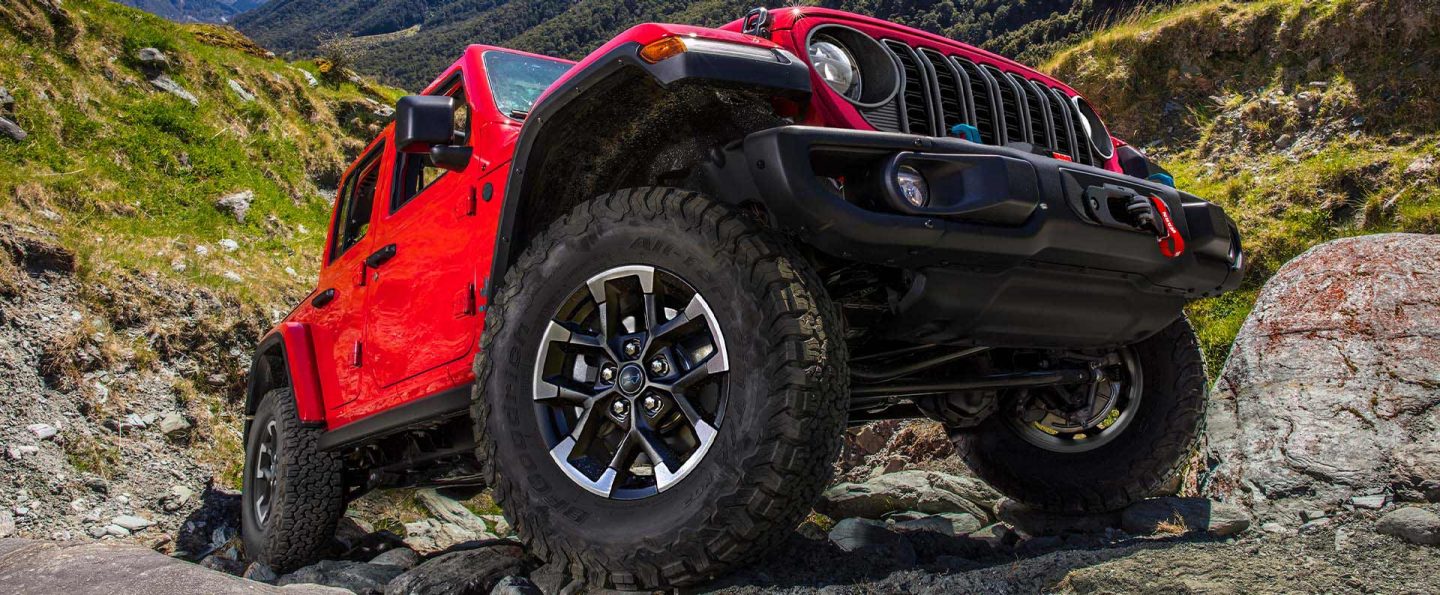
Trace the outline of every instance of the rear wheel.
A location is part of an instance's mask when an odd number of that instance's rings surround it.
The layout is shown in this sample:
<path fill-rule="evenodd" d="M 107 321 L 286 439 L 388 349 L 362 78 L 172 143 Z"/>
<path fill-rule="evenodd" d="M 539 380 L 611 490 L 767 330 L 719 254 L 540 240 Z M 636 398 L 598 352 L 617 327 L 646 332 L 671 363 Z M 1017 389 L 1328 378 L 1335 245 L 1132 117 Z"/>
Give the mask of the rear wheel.
<path fill-rule="evenodd" d="M 1065 354 L 1068 360 L 1082 360 L 1092 371 L 1093 383 L 1059 389 L 1084 398 L 1074 399 L 1078 406 L 1066 406 L 1066 399 L 1031 393 L 1007 395 L 999 410 L 975 428 L 953 435 L 964 460 L 978 475 L 1007 496 L 1028 506 L 1057 512 L 1082 513 L 1113 511 L 1155 493 L 1181 470 L 1200 434 L 1205 404 L 1204 366 L 1192 327 L 1182 318 L 1156 335 L 1137 344 L 1109 352 Z"/>
<path fill-rule="evenodd" d="M 757 557 L 794 529 L 828 479 L 845 421 L 847 361 L 835 311 L 814 274 L 783 242 L 740 213 L 694 193 L 672 189 L 639 189 L 603 196 L 581 205 L 537 237 L 511 270 L 487 314 L 487 327 L 476 363 L 477 383 L 474 414 L 481 459 L 488 462 L 496 499 L 532 552 L 593 586 L 650 590 L 699 582 Z"/>
<path fill-rule="evenodd" d="M 259 404 L 246 438 L 245 473 L 242 488 L 242 534 L 246 554 L 251 560 L 263 562 L 280 572 L 293 570 L 316 560 L 325 553 L 345 508 L 342 478 L 342 463 L 339 457 L 317 448 L 322 429 L 304 427 L 299 419 L 293 394 L 288 388 L 269 392 Z"/>

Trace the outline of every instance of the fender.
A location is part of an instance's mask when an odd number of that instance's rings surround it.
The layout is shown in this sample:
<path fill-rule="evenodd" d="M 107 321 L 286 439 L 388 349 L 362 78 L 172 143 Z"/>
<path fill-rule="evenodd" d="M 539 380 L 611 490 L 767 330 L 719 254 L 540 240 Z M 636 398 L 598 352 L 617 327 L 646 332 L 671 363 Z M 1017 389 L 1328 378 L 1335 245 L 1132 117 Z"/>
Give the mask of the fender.
<path fill-rule="evenodd" d="M 288 386 L 292 389 L 300 419 L 303 424 L 323 426 L 326 420 L 310 333 L 307 325 L 295 322 L 284 322 L 273 329 L 257 346 L 248 380 L 245 407 L 247 435 L 250 420 L 264 395 L 273 389 Z"/>
<path fill-rule="evenodd" d="M 528 202 L 539 200 L 559 202 L 543 206 L 549 212 L 563 213 L 576 203 L 548 195 L 538 196 L 537 189 L 544 177 L 556 175 L 544 170 L 547 153 L 571 142 L 577 131 L 588 127 L 576 124 L 589 106 L 624 102 L 623 94 L 646 84 L 657 85 L 666 92 L 673 93 L 682 86 L 697 85 L 729 90 L 757 91 L 770 97 L 805 103 L 811 95 L 811 75 L 809 65 L 777 44 L 762 38 L 730 31 L 678 25 L 643 24 L 632 28 L 586 57 L 544 93 L 528 115 L 516 143 L 509 179 L 499 220 L 492 271 L 486 285 L 487 297 L 493 299 L 515 257 L 515 246 L 523 246 L 530 232 L 521 213 Z M 647 44 L 670 37 L 699 38 L 725 43 L 773 50 L 775 61 L 734 53 L 686 51 L 652 64 L 638 54 Z M 662 107 L 636 104 L 636 112 Z M 610 172 L 593 172 L 601 177 Z"/>

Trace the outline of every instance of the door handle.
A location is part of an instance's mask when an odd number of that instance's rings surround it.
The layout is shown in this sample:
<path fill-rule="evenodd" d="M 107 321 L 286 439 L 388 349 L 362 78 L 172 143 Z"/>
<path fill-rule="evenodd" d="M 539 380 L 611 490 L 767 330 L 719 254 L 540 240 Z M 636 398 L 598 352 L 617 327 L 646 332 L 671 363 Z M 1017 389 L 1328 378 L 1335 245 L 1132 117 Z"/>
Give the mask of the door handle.
<path fill-rule="evenodd" d="M 394 243 L 381 248 L 366 258 L 365 263 L 369 268 L 378 268 L 396 255 L 397 247 Z"/>
<path fill-rule="evenodd" d="M 319 293 L 311 302 L 313 307 L 317 309 L 323 308 L 333 301 L 337 293 L 335 289 L 331 288 Z"/>

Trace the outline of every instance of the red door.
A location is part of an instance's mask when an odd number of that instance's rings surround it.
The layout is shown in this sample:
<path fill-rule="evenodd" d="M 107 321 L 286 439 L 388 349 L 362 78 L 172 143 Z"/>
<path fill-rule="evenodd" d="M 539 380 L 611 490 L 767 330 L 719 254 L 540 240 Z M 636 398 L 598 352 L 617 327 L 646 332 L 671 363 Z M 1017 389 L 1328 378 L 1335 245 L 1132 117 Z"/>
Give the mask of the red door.
<path fill-rule="evenodd" d="M 309 318 L 311 335 L 321 377 L 321 390 L 327 411 L 332 411 L 356 399 L 363 390 L 361 368 L 367 292 L 365 281 L 364 262 L 375 239 L 370 231 L 377 195 L 383 192 L 380 172 L 384 169 L 382 155 L 387 144 L 382 140 L 355 164 L 341 186 L 329 236 L 327 260 L 320 273 L 317 291 L 308 306 L 314 311 Z"/>

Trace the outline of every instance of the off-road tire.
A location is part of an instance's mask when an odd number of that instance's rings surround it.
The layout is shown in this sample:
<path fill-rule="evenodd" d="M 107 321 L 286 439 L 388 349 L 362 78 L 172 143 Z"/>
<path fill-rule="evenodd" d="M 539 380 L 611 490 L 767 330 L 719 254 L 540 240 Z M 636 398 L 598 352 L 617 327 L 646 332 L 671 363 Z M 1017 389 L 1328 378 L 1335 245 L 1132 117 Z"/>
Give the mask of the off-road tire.
<path fill-rule="evenodd" d="M 784 240 L 764 228 L 746 214 L 693 192 L 666 188 L 639 188 L 604 195 L 579 205 L 535 237 L 508 273 L 489 309 L 475 369 L 477 380 L 473 406 L 479 458 L 484 461 L 495 498 L 532 553 L 592 587 L 645 590 L 694 584 L 756 559 L 795 528 L 828 481 L 845 425 L 848 394 L 847 356 L 837 312 L 815 274 Z M 668 490 L 636 501 L 612 500 L 584 491 L 551 460 L 540 433 L 531 394 L 532 372 L 541 334 L 562 300 L 591 276 L 612 267 L 641 263 L 677 273 L 708 299 L 725 334 L 730 356 L 730 396 L 716 442 L 696 469 Z"/>
<path fill-rule="evenodd" d="M 323 429 L 304 427 L 299 418 L 293 394 L 290 389 L 277 389 L 266 394 L 258 406 L 246 439 L 245 473 L 241 500 L 242 536 L 247 558 L 267 564 L 278 572 L 287 572 L 314 562 L 326 553 L 345 508 L 340 456 L 322 451 L 317 444 Z M 271 420 L 277 422 L 276 489 L 264 527 L 259 522 L 251 499 L 261 436 Z"/>
<path fill-rule="evenodd" d="M 1042 449 L 1021 438 L 997 413 L 974 429 L 953 434 L 962 458 L 975 473 L 1006 496 L 1033 508 L 1062 513 L 1094 513 L 1118 510 L 1138 500 L 1155 494 L 1181 471 L 1202 430 L 1206 400 L 1204 366 L 1194 331 L 1183 317 L 1158 334 L 1132 346 L 1140 364 L 1144 380 L 1143 395 L 1135 419 L 1114 440 L 1088 452 L 1060 453 Z"/>

